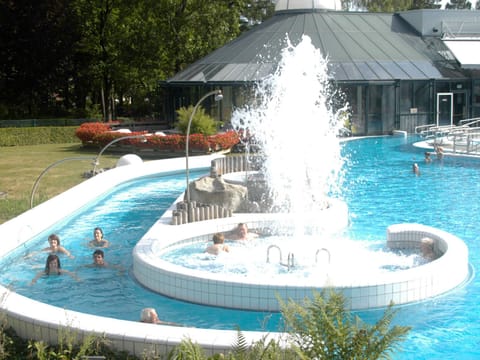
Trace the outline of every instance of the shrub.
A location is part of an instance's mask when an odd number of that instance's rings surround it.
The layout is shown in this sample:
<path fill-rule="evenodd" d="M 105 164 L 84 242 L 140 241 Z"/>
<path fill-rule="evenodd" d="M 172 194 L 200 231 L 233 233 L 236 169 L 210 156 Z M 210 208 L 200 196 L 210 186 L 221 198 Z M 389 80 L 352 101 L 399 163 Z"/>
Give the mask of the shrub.
<path fill-rule="evenodd" d="M 208 141 L 210 145 L 210 148 L 216 151 L 219 150 L 226 150 L 231 148 L 235 145 L 239 143 L 240 139 L 239 134 L 234 130 L 223 133 L 216 134 L 208 137 Z"/>
<path fill-rule="evenodd" d="M 75 131 L 75 135 L 81 140 L 84 145 L 91 143 L 93 143 L 96 136 L 103 133 L 107 131 L 111 131 L 110 126 L 104 123 L 98 122 L 90 122 L 81 124 L 79 128 Z"/>
<path fill-rule="evenodd" d="M 205 113 L 205 110 L 199 106 L 192 120 L 190 131 L 191 134 L 195 134 L 212 135 L 216 133 L 217 129 L 216 122 L 212 117 Z M 184 134 L 186 134 L 189 120 L 194 108 L 192 105 L 187 108 L 183 107 L 177 110 L 178 120 L 176 125 L 179 130 Z"/>
<path fill-rule="evenodd" d="M 0 128 L 0 146 L 18 146 L 60 143 L 70 143 L 79 142 L 75 136 L 75 127 L 23 127 L 21 128 Z"/>
<path fill-rule="evenodd" d="M 116 139 L 128 136 L 132 136 L 143 135 L 147 133 L 146 131 L 133 132 L 129 133 L 123 133 L 111 131 L 106 131 L 97 134 L 93 137 L 92 142 L 96 145 L 102 147 L 106 145 L 112 141 Z M 140 138 L 131 138 L 123 140 L 122 143 L 124 145 L 139 145 L 146 140 Z"/>
<path fill-rule="evenodd" d="M 175 152 L 185 150 L 185 135 L 176 134 L 168 135 L 161 135 L 147 134 L 146 131 L 126 133 L 115 132 L 107 125 L 103 123 L 84 123 L 74 132 L 84 145 L 94 145 L 99 147 L 103 147 L 115 139 L 127 136 L 138 135 L 145 135 L 145 138 L 127 139 L 121 143 L 126 144 L 145 149 L 169 150 Z M 189 148 L 195 151 L 208 152 L 212 151 L 227 150 L 231 148 L 239 142 L 239 135 L 234 130 L 207 136 L 200 133 L 191 133 L 189 136 Z"/>

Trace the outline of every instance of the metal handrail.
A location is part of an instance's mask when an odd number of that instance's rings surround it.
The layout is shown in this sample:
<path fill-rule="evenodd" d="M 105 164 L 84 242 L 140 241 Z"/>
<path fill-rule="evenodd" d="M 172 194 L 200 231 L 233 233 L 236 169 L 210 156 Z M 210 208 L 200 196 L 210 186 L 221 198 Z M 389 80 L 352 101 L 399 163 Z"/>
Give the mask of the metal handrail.
<path fill-rule="evenodd" d="M 323 251 L 327 253 L 328 257 L 328 263 L 330 266 L 331 260 L 331 255 L 330 251 L 326 248 L 320 248 L 319 250 L 318 248 L 315 254 L 315 262 L 318 263 L 318 257 L 319 253 Z"/>

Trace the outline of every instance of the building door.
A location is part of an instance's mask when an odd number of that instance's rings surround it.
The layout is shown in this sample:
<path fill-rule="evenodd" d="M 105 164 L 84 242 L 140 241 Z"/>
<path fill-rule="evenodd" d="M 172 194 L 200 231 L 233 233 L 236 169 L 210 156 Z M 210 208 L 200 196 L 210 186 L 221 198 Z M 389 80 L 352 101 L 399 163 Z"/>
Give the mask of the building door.
<path fill-rule="evenodd" d="M 437 118 L 436 120 L 437 126 L 453 125 L 453 93 L 437 93 Z"/>

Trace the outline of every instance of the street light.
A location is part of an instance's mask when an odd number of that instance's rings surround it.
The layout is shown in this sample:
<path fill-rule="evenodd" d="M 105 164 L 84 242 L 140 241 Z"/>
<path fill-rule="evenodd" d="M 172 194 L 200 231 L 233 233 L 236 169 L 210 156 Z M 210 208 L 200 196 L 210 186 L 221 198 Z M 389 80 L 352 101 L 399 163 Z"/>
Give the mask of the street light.
<path fill-rule="evenodd" d="M 32 189 L 30 200 L 30 208 L 33 208 L 33 202 L 34 196 L 40 181 L 43 176 L 52 168 L 62 163 L 75 160 L 91 160 L 94 158 L 90 157 L 86 157 L 85 156 L 81 157 L 72 157 L 59 160 L 53 163 L 43 170 L 42 172 L 36 180 Z"/>
<path fill-rule="evenodd" d="M 140 135 L 132 135 L 120 137 L 113 140 L 103 147 L 97 156 L 94 160 L 93 165 L 93 171 L 92 176 L 96 176 L 96 169 L 99 164 L 99 160 L 104 151 L 113 144 L 120 141 L 128 139 L 142 138 L 144 142 L 147 142 L 146 138 L 144 134 Z"/>
<path fill-rule="evenodd" d="M 203 101 L 208 97 L 215 94 L 215 101 L 219 101 L 223 99 L 222 91 L 218 89 L 209 92 L 204 95 L 196 104 L 190 116 L 187 127 L 186 136 L 185 156 L 186 162 L 186 200 L 188 204 L 190 201 L 189 176 L 189 140 L 191 124 L 194 116 L 198 108 Z"/>

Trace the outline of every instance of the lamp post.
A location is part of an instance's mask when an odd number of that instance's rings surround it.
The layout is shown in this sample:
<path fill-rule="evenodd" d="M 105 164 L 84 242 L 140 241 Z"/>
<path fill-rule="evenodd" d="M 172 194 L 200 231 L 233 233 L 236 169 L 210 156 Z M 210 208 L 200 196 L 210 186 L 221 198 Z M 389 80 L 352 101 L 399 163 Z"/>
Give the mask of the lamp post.
<path fill-rule="evenodd" d="M 120 137 L 113 140 L 103 147 L 97 156 L 94 160 L 93 165 L 93 171 L 92 176 L 95 176 L 97 167 L 99 164 L 99 160 L 104 151 L 113 144 L 120 141 L 128 139 L 143 138 L 144 141 L 146 141 L 146 138 L 144 134 L 140 135 L 132 135 Z"/>
<path fill-rule="evenodd" d="M 40 181 L 43 176 L 52 168 L 62 163 L 75 160 L 91 160 L 94 158 L 90 157 L 84 157 L 86 156 L 82 157 L 72 157 L 59 160 L 53 163 L 43 170 L 42 172 L 36 180 L 32 189 L 30 200 L 30 208 L 33 208 L 33 201 L 35 193 L 38 187 Z"/>
<path fill-rule="evenodd" d="M 204 95 L 196 104 L 189 118 L 186 134 L 185 156 L 186 164 L 186 202 L 189 203 L 190 201 L 189 177 L 189 140 L 191 124 L 194 116 L 198 108 L 203 101 L 208 97 L 215 94 L 215 101 L 219 101 L 223 99 L 222 91 L 218 89 L 209 92 Z"/>

